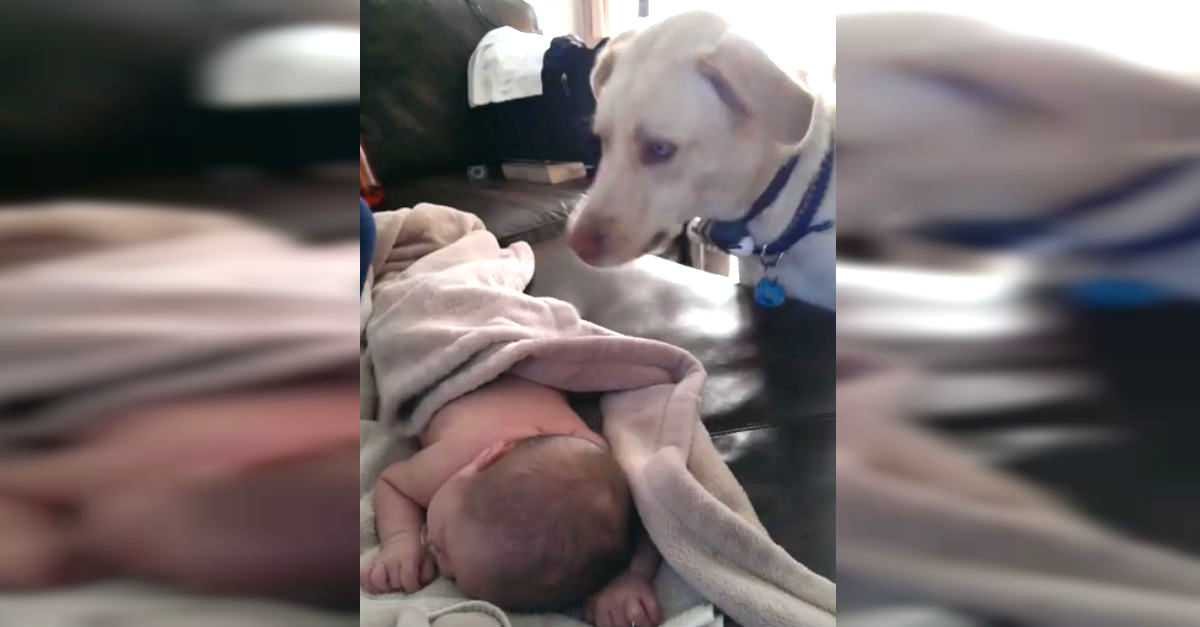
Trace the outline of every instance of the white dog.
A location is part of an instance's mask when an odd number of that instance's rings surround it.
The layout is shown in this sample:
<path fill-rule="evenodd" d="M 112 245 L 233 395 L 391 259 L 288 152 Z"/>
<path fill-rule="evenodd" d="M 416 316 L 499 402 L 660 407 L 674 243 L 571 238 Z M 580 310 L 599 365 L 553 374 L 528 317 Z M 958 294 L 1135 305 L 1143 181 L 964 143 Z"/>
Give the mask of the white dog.
<path fill-rule="evenodd" d="M 766 305 L 778 304 L 785 295 L 831 309 L 834 305 L 835 244 L 833 151 L 834 99 L 807 84 L 798 72 L 786 72 L 753 41 L 732 31 L 726 21 L 712 13 L 692 12 L 672 17 L 637 33 L 626 33 L 614 38 L 602 52 L 591 75 L 597 102 L 594 130 L 601 139 L 604 153 L 593 186 L 571 219 L 569 243 L 581 259 L 594 266 L 619 265 L 660 247 L 694 218 L 708 219 L 699 230 L 712 242 L 742 257 L 741 282 L 756 285 L 756 301 Z"/>

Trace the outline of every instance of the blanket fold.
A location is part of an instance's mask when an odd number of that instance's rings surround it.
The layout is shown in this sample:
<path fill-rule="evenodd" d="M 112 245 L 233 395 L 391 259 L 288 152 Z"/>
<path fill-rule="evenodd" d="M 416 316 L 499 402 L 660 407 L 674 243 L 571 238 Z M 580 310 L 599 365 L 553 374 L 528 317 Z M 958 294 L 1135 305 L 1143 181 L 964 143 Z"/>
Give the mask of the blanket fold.
<path fill-rule="evenodd" d="M 121 409 L 166 398 L 273 382 L 353 365 L 354 329 L 346 324 L 355 307 L 352 290 L 346 290 L 346 268 L 357 245 L 307 246 L 250 222 L 217 213 L 83 202 L 12 207 L 0 213 L 0 352 L 7 358 L 0 361 L 0 448 L 22 446 L 28 441 L 61 435 Z M 11 245 L 28 240 L 42 245 Z"/>
<path fill-rule="evenodd" d="M 534 259 L 530 247 L 521 241 L 502 249 L 494 237 L 455 209 L 420 204 L 416 208 L 376 214 L 378 233 L 376 259 L 386 260 L 373 271 L 369 310 L 365 312 L 364 372 L 372 372 L 378 396 L 374 421 L 391 437 L 410 438 L 420 433 L 440 406 L 507 373 L 570 392 L 602 392 L 603 431 L 628 478 L 637 510 L 666 563 L 689 585 L 746 627 L 787 627 L 830 626 L 835 623 L 835 585 L 796 562 L 768 537 L 745 493 L 719 455 L 699 418 L 699 399 L 706 375 L 700 363 L 686 351 L 658 341 L 627 337 L 582 320 L 574 307 L 557 299 L 532 297 L 523 293 L 534 272 Z M 374 549 L 369 494 L 384 448 L 364 434 L 363 514 L 365 551 Z M 431 228 L 434 224 L 457 225 L 457 237 Z"/>

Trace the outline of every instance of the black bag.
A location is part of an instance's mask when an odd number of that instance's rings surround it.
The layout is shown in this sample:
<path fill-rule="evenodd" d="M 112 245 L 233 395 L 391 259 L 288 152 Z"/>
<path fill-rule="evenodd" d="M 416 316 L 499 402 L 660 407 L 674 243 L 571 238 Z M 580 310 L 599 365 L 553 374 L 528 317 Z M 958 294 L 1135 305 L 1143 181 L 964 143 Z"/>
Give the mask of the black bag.
<path fill-rule="evenodd" d="M 577 37 L 569 35 L 553 39 L 544 56 L 541 77 L 543 92 L 541 96 L 525 98 L 471 108 L 470 117 L 477 162 L 485 164 L 497 172 L 502 161 L 513 159 L 564 161 L 579 161 L 590 167 L 598 163 L 600 156 L 599 140 L 592 133 L 591 126 L 595 108 L 595 100 L 590 88 L 590 73 L 598 53 L 607 41 L 603 41 L 594 49 L 590 49 Z"/>

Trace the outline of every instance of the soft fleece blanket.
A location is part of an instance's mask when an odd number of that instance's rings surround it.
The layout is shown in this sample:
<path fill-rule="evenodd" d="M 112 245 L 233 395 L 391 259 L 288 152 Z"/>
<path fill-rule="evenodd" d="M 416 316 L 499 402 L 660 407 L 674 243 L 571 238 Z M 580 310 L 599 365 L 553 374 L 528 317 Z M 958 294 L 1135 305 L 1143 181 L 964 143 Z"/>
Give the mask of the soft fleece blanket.
<path fill-rule="evenodd" d="M 7 208 L 0 212 L 0 350 L 0 403 L 0 448 L 66 432 L 95 417 L 133 405 L 181 395 L 282 380 L 354 363 L 354 328 L 348 324 L 356 308 L 351 280 L 355 245 L 307 246 L 250 222 L 218 213 L 115 204 L 62 202 Z"/>
<path fill-rule="evenodd" d="M 1195 627 L 1200 624 L 1200 560 L 1127 536 L 1097 524 L 1037 488 L 975 460 L 912 422 L 907 410 L 920 382 L 919 372 L 852 348 L 838 354 L 838 561 L 841 574 L 907 596 L 1040 627 Z"/>
<path fill-rule="evenodd" d="M 507 372 L 567 391 L 602 393 L 603 432 L 628 477 L 638 513 L 666 561 L 657 583 L 669 625 L 720 625 L 709 606 L 686 594 L 688 586 L 746 627 L 813 627 L 835 625 L 835 586 L 798 563 L 768 537 L 743 490 L 719 456 L 698 416 L 698 398 L 706 375 L 697 360 L 681 349 L 659 342 L 623 336 L 581 320 L 574 308 L 563 302 L 522 293 L 535 272 L 532 250 L 522 241 L 503 249 L 476 218 L 446 207 L 419 204 L 415 209 L 376 214 L 378 235 L 369 299 L 363 299 L 365 395 L 378 399 L 365 416 L 362 435 L 362 544 L 364 561 L 377 549 L 370 492 L 381 467 L 412 452 L 412 440 L 441 406 Z M 463 600 L 449 582 L 440 580 L 411 598 L 398 594 L 363 598 L 363 624 L 446 625 L 454 624 L 575 626 L 581 623 L 569 616 L 508 616 L 491 605 Z"/>
<path fill-rule="evenodd" d="M 354 316 L 357 305 L 352 282 L 356 243 L 311 247 L 245 220 L 215 212 L 114 203 L 56 202 L 0 207 L 0 456 L 44 437 L 72 433 L 122 409 L 176 396 L 214 392 L 344 369 L 356 359 Z M 357 625 L 357 617 L 279 602 L 196 594 L 165 586 L 129 581 L 106 581 L 77 587 L 40 591 L 0 591 L 0 626 L 109 624 L 158 626 L 233 625 L 248 627 L 336 627 Z"/>

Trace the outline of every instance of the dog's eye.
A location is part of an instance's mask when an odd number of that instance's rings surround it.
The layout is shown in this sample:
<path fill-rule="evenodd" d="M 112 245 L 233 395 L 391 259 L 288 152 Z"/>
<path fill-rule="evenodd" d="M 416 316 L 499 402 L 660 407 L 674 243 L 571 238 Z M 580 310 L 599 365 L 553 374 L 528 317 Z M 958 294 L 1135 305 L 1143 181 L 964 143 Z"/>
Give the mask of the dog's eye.
<path fill-rule="evenodd" d="M 676 151 L 676 146 L 670 142 L 664 141 L 645 141 L 641 147 L 641 161 L 645 164 L 653 164 L 665 162 L 673 157 Z"/>

